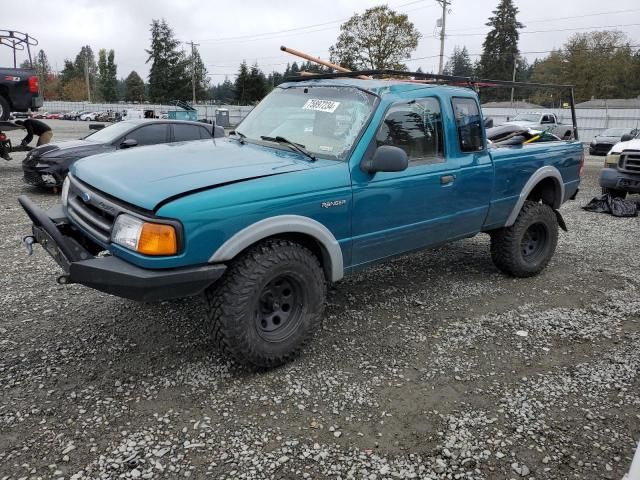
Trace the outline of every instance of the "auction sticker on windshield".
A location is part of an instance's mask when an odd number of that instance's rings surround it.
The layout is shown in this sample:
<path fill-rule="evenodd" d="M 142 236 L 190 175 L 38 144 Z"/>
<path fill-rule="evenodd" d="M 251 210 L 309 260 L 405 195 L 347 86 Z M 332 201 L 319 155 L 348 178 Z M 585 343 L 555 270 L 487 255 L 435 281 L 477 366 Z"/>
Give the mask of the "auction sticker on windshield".
<path fill-rule="evenodd" d="M 329 113 L 334 113 L 337 108 L 341 103 L 337 102 L 328 100 L 314 99 L 310 99 L 304 104 L 303 109 L 318 111 Z"/>

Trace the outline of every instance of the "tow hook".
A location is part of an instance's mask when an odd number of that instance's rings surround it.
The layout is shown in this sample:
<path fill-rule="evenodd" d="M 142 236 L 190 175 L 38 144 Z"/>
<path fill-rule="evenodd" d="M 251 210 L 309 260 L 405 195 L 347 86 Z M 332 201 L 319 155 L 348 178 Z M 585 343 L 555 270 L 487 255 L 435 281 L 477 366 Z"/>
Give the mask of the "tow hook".
<path fill-rule="evenodd" d="M 29 255 L 30 257 L 33 253 L 33 244 L 38 243 L 37 239 L 33 236 L 29 235 L 30 236 L 25 236 L 23 239 L 23 243 L 26 249 L 28 257 Z"/>
<path fill-rule="evenodd" d="M 66 285 L 72 283 L 73 283 L 69 275 L 59 275 L 61 276 L 57 277 L 57 283 L 61 285 Z"/>

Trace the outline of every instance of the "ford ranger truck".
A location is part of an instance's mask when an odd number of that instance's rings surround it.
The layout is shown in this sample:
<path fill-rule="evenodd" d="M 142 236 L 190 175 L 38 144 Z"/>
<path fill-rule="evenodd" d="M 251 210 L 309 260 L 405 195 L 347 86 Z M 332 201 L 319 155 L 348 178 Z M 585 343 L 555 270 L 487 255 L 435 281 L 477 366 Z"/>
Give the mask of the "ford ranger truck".
<path fill-rule="evenodd" d="M 491 256 L 497 268 L 508 275 L 525 278 L 542 272 L 554 255 L 560 226 L 566 229 L 558 208 L 577 193 L 583 166 L 583 148 L 578 141 L 559 141 L 505 148 L 488 148 L 477 96 L 472 89 L 393 81 L 337 78 L 288 82 L 274 89 L 228 137 L 126 150 L 87 157 L 73 164 L 63 187 L 61 204 L 45 212 L 24 195 L 18 199 L 33 223 L 32 232 L 24 241 L 28 249 L 38 242 L 63 269 L 59 283 L 78 283 L 114 295 L 145 302 L 202 294 L 217 346 L 234 361 L 260 369 L 277 366 L 297 356 L 322 321 L 327 285 L 370 265 L 412 252 L 483 233 L 491 235 Z"/>

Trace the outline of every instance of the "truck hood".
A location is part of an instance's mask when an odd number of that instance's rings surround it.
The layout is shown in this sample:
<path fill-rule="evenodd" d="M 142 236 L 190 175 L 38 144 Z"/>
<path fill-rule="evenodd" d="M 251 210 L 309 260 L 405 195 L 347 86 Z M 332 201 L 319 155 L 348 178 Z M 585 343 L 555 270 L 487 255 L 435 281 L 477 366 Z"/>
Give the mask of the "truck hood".
<path fill-rule="evenodd" d="M 625 150 L 633 150 L 640 151 L 640 139 L 634 139 L 624 142 L 620 142 L 613 146 L 610 153 L 620 153 Z"/>
<path fill-rule="evenodd" d="M 152 211 L 164 200 L 213 187 L 262 177 L 311 168 L 325 162 L 320 161 L 312 163 L 297 153 L 247 143 L 241 144 L 235 140 L 225 139 L 182 142 L 145 147 L 139 147 L 88 157 L 73 164 L 70 171 L 77 178 L 103 192 L 133 205 Z"/>

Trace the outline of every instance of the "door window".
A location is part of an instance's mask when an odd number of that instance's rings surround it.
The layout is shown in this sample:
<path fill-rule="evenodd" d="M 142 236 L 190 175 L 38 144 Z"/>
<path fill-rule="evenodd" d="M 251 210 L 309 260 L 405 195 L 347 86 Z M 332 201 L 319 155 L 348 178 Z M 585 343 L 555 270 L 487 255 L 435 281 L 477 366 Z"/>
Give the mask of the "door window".
<path fill-rule="evenodd" d="M 390 107 L 376 135 L 376 146 L 389 145 L 399 147 L 407 153 L 410 164 L 437 163 L 445 161 L 444 152 L 443 131 L 440 104 L 436 98 L 426 98 L 420 100 L 397 104 Z"/>
<path fill-rule="evenodd" d="M 472 152 L 484 150 L 484 145 L 482 125 L 482 121 L 477 102 L 472 98 L 453 97 L 452 104 L 458 132 L 459 145 L 462 152 Z"/>
<path fill-rule="evenodd" d="M 201 140 L 201 134 L 200 130 L 205 130 L 199 126 L 195 125 L 187 124 L 173 124 L 174 141 L 177 142 L 186 141 Z"/>
<path fill-rule="evenodd" d="M 167 143 L 167 124 L 155 124 L 144 126 L 134 131 L 127 135 L 126 139 L 135 139 L 139 146 L 163 143 Z"/>

